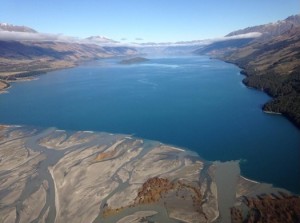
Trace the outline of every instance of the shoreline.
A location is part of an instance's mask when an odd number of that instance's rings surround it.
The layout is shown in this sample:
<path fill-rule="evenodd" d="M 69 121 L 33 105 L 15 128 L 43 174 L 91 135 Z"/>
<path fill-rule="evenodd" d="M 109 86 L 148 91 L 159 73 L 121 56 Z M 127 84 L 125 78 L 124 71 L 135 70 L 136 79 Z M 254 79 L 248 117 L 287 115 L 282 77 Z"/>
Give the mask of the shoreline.
<path fill-rule="evenodd" d="M 1 84 L 0 87 L 0 94 L 5 93 L 10 93 L 5 89 L 9 89 L 11 86 L 10 82 L 11 83 L 15 82 L 28 81 L 36 80 L 38 76 L 49 73 L 50 72 L 67 69 L 74 68 L 79 66 L 85 63 L 91 62 L 97 60 L 112 58 L 118 58 L 118 57 L 122 58 L 125 56 L 109 56 L 105 57 L 104 55 L 104 57 L 85 59 L 84 59 L 76 61 L 66 61 L 62 60 L 59 62 L 67 62 L 62 65 L 63 64 L 53 64 L 53 66 L 57 66 L 58 67 L 49 68 L 45 68 L 28 71 L 19 71 L 13 74 L 12 74 L 8 72 L 0 72 L 0 84 L 2 83 L 6 85 L 5 87 L 1 88 Z"/>
<path fill-rule="evenodd" d="M 26 71 L 11 75 L 0 75 L 0 94 L 5 93 L 10 93 L 7 91 L 6 90 L 12 87 L 10 83 L 27 81 L 31 81 L 39 79 L 37 77 L 41 75 L 49 73 L 54 71 L 67 69 L 76 67 L 80 64 L 73 64 L 75 65 L 62 67 L 56 68 L 51 68 L 43 70 L 38 70 Z M 1 82 L 4 85 L 6 86 L 1 86 Z"/>
<path fill-rule="evenodd" d="M 240 177 L 249 182 L 251 182 L 256 184 L 260 184 L 262 183 L 254 180 L 252 180 L 241 175 L 240 176 Z"/>
<path fill-rule="evenodd" d="M 267 111 L 263 110 L 263 112 L 267 114 L 278 115 L 284 115 L 281 113 L 277 112 Z"/>
<path fill-rule="evenodd" d="M 135 138 L 124 140 L 127 135 L 111 137 L 109 133 L 104 134 L 94 133 L 94 138 L 79 131 L 70 133 L 67 138 L 63 137 L 65 133 L 57 133 L 56 131 L 44 129 L 40 132 L 31 130 L 21 144 L 19 138 L 20 134 L 26 133 L 26 129 L 16 129 L 9 127 L 2 130 L 5 136 L 1 142 L 10 142 L 6 144 L 2 144 L 1 149 L 7 153 L 8 161 L 4 165 L 22 166 L 14 172 L 5 175 L 5 180 L 14 177 L 19 182 L 18 174 L 24 172 L 24 167 L 28 174 L 22 184 L 27 185 L 26 180 L 30 181 L 32 176 L 28 170 L 36 171 L 35 179 L 39 183 L 47 180 L 52 191 L 48 198 L 51 202 L 42 203 L 38 201 L 35 205 L 42 207 L 39 211 L 39 218 L 45 216 L 48 222 L 70 222 L 74 221 L 83 222 L 115 222 L 134 213 L 138 210 L 155 210 L 158 214 L 154 217 L 160 222 L 173 222 L 173 217 L 183 219 L 183 222 L 192 222 L 204 216 L 195 205 L 205 205 L 205 213 L 209 219 L 214 219 L 217 213 L 214 205 L 216 201 L 214 195 L 210 196 L 210 200 L 205 200 L 202 204 L 202 197 L 200 187 L 201 182 L 198 176 L 202 170 L 201 163 L 194 163 L 186 153 L 181 156 L 168 145 L 164 148 L 156 144 L 148 145 Z M 40 159 L 24 163 L 28 166 L 18 165 L 24 160 L 18 160 L 27 158 L 21 153 L 15 153 L 21 149 L 25 152 L 30 149 L 38 155 L 42 154 Z M 17 197 L 11 205 L 13 207 L 24 203 L 31 195 L 30 187 L 27 186 L 28 196 L 24 193 Z M 117 149 L 117 154 L 109 159 L 95 161 L 98 155 Z M 0 210 L 5 216 L 9 216 L 9 207 L 3 205 Z M 173 204 L 180 204 L 182 201 L 186 206 L 183 214 L 181 207 Z M 210 191 L 210 185 L 205 184 L 205 190 Z M 60 151 L 60 143 L 66 147 Z M 22 214 L 19 222 L 25 222 Z M 7 196 L 14 197 L 14 191 Z M 145 187 L 150 187 L 151 193 Z M 8 184 L 6 190 L 10 192 Z M 206 182 L 208 178 L 201 179 Z M 129 148 L 132 153 L 127 153 Z M 100 169 L 103 174 L 98 174 Z M 48 175 L 52 178 L 50 182 Z M 49 212 L 45 215 L 47 208 Z"/>
<path fill-rule="evenodd" d="M 136 213 L 153 211 L 157 213 L 150 220 L 162 222 L 177 222 L 177 220 L 184 222 L 229 222 L 235 215 L 234 210 L 239 211 L 241 207 L 247 207 L 246 212 L 250 213 L 252 206 L 246 201 L 255 201 L 264 215 L 276 213 L 272 210 L 265 210 L 265 203 L 259 203 L 264 199 L 268 201 L 275 201 L 277 205 L 293 205 L 295 201 L 300 202 L 300 197 L 296 194 L 285 189 L 275 187 L 271 184 L 261 183 L 251 180 L 241 175 L 240 160 L 222 161 L 211 161 L 212 165 L 207 166 L 207 161 L 202 161 L 195 156 L 196 160 L 183 151 L 179 156 L 177 149 L 182 149 L 164 144 L 147 144 L 137 138 L 128 139 L 128 135 L 117 135 L 113 137 L 108 133 L 93 132 L 94 136 L 83 134 L 87 131 L 65 132 L 49 128 L 38 129 L 15 128 L 9 125 L 2 129 L 0 124 L 0 129 L 4 136 L 1 140 L 0 150 L 4 152 L 7 161 L 2 169 L 14 169 L 4 176 L 4 180 L 12 180 L 16 184 L 24 185 L 23 194 L 15 194 L 19 187 L 11 189 L 9 184 L 4 186 L 4 192 L 8 193 L 0 209 L 2 216 L 9 217 L 11 212 L 9 208 L 14 207 L 19 211 L 21 217 L 14 217 L 13 221 L 27 222 L 27 216 L 38 215 L 37 220 L 44 219 L 50 222 L 70 222 L 74 221 L 83 222 L 124 222 L 129 216 L 144 219 L 148 217 Z M 46 202 L 40 199 L 28 200 L 36 195 L 36 190 L 31 190 L 32 186 L 40 189 L 43 185 L 47 192 Z M 100 154 L 104 155 L 117 149 L 117 153 L 106 159 L 97 159 Z M 20 180 L 19 176 L 25 172 L 24 180 Z M 32 172 L 36 173 L 34 176 L 36 180 L 32 181 Z M 39 207 L 39 209 L 29 209 L 32 207 Z M 23 155 L 30 154 L 29 158 Z M 290 210 L 299 210 L 294 207 Z M 14 202 L 8 202 L 14 198 Z"/>
<path fill-rule="evenodd" d="M 268 111 L 264 110 L 264 107 L 270 102 L 275 99 L 276 99 L 276 97 L 272 95 L 264 89 L 260 89 L 260 88 L 253 86 L 249 86 L 246 82 L 245 84 L 246 77 L 247 79 L 250 75 L 248 73 L 246 68 L 239 65 L 238 63 L 231 61 L 226 60 L 221 57 L 212 57 L 212 59 L 215 59 L 220 60 L 226 63 L 232 64 L 236 66 L 240 69 L 240 71 L 239 73 L 245 77 L 242 81 L 243 84 L 248 88 L 252 89 L 257 90 L 266 94 L 271 97 L 271 100 L 265 102 L 261 108 L 262 111 L 267 114 L 276 115 L 281 115 L 291 122 L 299 131 L 300 129 L 300 124 L 298 123 L 289 116 L 289 114 L 272 111 Z M 257 74 L 252 74 L 255 75 Z"/>
<path fill-rule="evenodd" d="M 0 94 L 4 93 L 8 93 L 8 91 L 5 91 L 11 87 L 11 86 L 8 82 L 1 80 L 0 81 Z"/>
<path fill-rule="evenodd" d="M 276 99 L 276 97 L 272 95 L 264 89 L 260 89 L 254 86 L 252 87 L 246 84 L 244 81 L 247 77 L 249 77 L 248 73 L 247 73 L 246 69 L 242 68 L 243 67 L 237 66 L 239 65 L 235 63 L 231 63 L 242 69 L 239 74 L 246 76 L 245 77 L 242 81 L 245 86 L 252 89 L 257 90 L 266 94 L 271 97 L 271 100 L 265 102 L 261 108 L 262 111 L 267 114 L 272 115 L 281 115 L 287 119 L 289 121 L 299 130 L 300 130 L 300 125 L 294 120 L 286 113 L 282 113 L 273 111 L 268 111 L 264 110 L 265 106 L 270 102 L 275 99 Z"/>

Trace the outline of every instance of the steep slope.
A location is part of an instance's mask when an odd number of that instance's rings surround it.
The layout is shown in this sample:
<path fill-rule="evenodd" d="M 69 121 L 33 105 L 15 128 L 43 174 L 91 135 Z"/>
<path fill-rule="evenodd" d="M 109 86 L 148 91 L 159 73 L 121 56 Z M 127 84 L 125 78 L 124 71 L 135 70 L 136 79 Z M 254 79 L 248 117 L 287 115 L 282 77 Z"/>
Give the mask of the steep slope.
<path fill-rule="evenodd" d="M 194 51 L 194 53 L 199 54 L 208 54 L 212 56 L 216 56 L 225 54 L 226 53 L 232 52 L 235 50 L 248 44 L 256 38 L 244 38 L 242 39 L 231 39 L 227 40 L 217 41 L 213 43 L 202 47 Z"/>
<path fill-rule="evenodd" d="M 262 33 L 262 38 L 266 39 L 267 38 L 278 36 L 295 27 L 299 27 L 300 25 L 300 15 L 294 15 L 289 17 L 284 20 L 281 20 L 274 23 L 272 23 L 256 26 L 250 27 L 232 32 L 225 36 L 228 36 L 226 37 L 244 34 L 252 32 L 258 32 Z"/>
<path fill-rule="evenodd" d="M 283 34 L 272 39 L 253 43 L 247 46 L 237 50 L 230 54 L 220 58 L 224 60 L 235 64 L 244 69 L 243 73 L 248 77 L 242 81 L 248 86 L 256 88 L 264 91 L 275 98 L 263 106 L 264 111 L 270 112 L 281 113 L 290 119 L 300 128 L 300 28 L 292 28 L 292 29 Z"/>
<path fill-rule="evenodd" d="M 0 79 L 5 80 L 14 80 L 17 78 L 31 76 L 35 74 L 57 69 L 72 67 L 85 60 L 89 60 L 108 57 L 117 56 L 132 55 L 136 54 L 136 49 L 125 47 L 102 47 L 98 45 L 90 44 L 85 44 L 62 42 L 46 42 L 42 41 L 38 42 L 24 41 L 26 42 L 8 41 L 0 41 Z"/>
<path fill-rule="evenodd" d="M 250 32 L 260 32 L 261 36 L 250 41 L 239 44 L 236 39 L 231 43 L 227 41 L 213 43 L 203 48 L 197 50 L 195 53 L 200 54 L 205 54 L 237 65 L 243 69 L 242 73 L 247 76 L 243 81 L 246 85 L 263 91 L 275 98 L 263 106 L 263 110 L 270 113 L 279 113 L 284 115 L 292 121 L 296 126 L 300 128 L 300 15 L 291 16 L 284 20 L 273 23 L 247 28 L 229 33 L 226 37 L 231 37 L 235 35 L 245 35 Z"/>
<path fill-rule="evenodd" d="M 202 47 L 193 52 L 197 54 L 206 54 L 217 57 L 222 55 L 229 54 L 240 48 L 252 43 L 259 43 L 264 41 L 268 41 L 272 38 L 274 38 L 283 34 L 290 30 L 295 28 L 300 27 L 300 15 L 293 15 L 283 20 L 272 23 L 257 26 L 249 27 L 240 30 L 234 31 L 225 36 L 224 40 L 216 41 L 208 45 Z M 261 34 L 254 37 L 244 38 L 235 38 L 233 37 L 245 36 L 251 34 L 256 34 Z"/>

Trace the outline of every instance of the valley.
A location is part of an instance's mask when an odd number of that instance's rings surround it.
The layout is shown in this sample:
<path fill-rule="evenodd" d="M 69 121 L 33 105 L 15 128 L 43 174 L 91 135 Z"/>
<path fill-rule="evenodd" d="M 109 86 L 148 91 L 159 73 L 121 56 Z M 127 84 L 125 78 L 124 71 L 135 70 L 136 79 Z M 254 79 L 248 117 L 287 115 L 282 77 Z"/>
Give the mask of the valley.
<path fill-rule="evenodd" d="M 85 23 L 69 24 L 82 32 L 80 38 L 61 34 L 52 34 L 40 32 L 30 27 L 0 22 L 0 223 L 58 223 L 62 222 L 121 223 L 155 222 L 186 223 L 210 222 L 215 223 L 282 223 L 295 223 L 300 221 L 300 161 L 299 141 L 300 115 L 300 14 L 294 15 L 275 22 L 252 26 L 231 32 L 222 37 L 169 42 L 155 42 L 141 38 L 140 34 L 153 27 L 144 22 L 136 36 L 125 37 L 135 30 L 125 28 L 125 22 L 132 24 L 147 15 L 148 8 L 141 17 L 128 21 L 129 15 L 123 16 L 117 30 L 124 33 L 116 40 L 96 34 L 94 30 L 104 30 L 106 24 L 115 19 L 109 10 L 109 19 L 102 23 L 98 19 L 91 36 L 86 37 L 86 29 L 92 20 Z M 193 22 L 180 27 L 181 20 L 170 24 L 176 24 L 176 35 L 184 34 Z M 127 5 L 122 7 L 117 6 L 113 11 L 121 10 L 127 12 Z M 167 30 L 167 26 L 157 32 L 162 37 Z M 157 24 L 164 24 L 165 12 Z M 97 8 L 96 14 L 106 15 Z M 55 28 L 59 28 L 63 23 L 55 23 Z M 151 21 L 157 17 L 151 15 Z"/>

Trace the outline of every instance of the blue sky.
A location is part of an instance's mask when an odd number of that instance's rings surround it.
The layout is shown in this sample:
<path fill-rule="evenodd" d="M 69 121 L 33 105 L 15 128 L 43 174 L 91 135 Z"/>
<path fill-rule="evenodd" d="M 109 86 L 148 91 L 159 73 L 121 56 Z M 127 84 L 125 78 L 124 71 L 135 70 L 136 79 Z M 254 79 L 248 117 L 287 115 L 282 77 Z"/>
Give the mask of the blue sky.
<path fill-rule="evenodd" d="M 4 0 L 0 0 L 0 22 L 5 22 L 17 25 L 25 25 L 33 28 L 40 32 L 46 33 L 61 34 L 83 38 L 93 35 L 103 35 L 118 41 L 122 40 L 129 42 L 167 42 L 197 40 L 223 36 L 232 31 L 250 26 L 273 22 L 287 17 L 300 12 L 300 0 L 105 0 Z"/>

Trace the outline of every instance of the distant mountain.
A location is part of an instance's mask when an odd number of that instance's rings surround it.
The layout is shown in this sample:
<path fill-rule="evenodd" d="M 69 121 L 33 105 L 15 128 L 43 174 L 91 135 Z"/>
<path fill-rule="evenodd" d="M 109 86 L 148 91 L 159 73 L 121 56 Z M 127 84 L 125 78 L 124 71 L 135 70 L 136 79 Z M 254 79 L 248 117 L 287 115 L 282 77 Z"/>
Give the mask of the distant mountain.
<path fill-rule="evenodd" d="M 125 56 L 138 54 L 135 49 L 127 47 L 104 47 L 93 44 L 86 44 L 62 42 L 44 41 L 36 41 L 38 42 L 28 41 L 21 42 L 15 41 L 0 41 L 0 79 L 5 80 L 12 80 L 16 78 L 29 76 L 41 72 L 68 67 L 72 67 L 83 61 L 88 60 L 111 57 L 118 56 Z"/>
<path fill-rule="evenodd" d="M 168 56 L 176 55 L 174 56 L 181 55 L 190 55 L 191 53 L 199 48 L 199 45 L 183 45 L 185 44 L 179 45 L 174 45 L 170 44 L 168 47 L 168 45 L 164 45 L 158 46 L 160 45 L 154 46 L 139 46 L 137 49 L 141 55 L 170 55 Z"/>
<path fill-rule="evenodd" d="M 188 46 L 182 45 L 184 46 L 172 46 L 166 47 L 166 48 L 162 50 L 162 54 L 165 55 L 170 55 L 168 56 L 176 55 L 174 56 L 181 55 L 189 55 L 195 50 L 199 48 L 199 46 L 198 45 L 194 46 L 195 45 Z"/>
<path fill-rule="evenodd" d="M 171 43 L 173 42 L 165 42 L 155 43 L 151 42 L 143 43 L 136 43 L 137 47 L 137 49 L 140 53 L 142 55 L 170 55 L 168 56 L 176 55 L 174 56 L 181 55 L 189 55 L 202 46 L 207 45 L 207 42 L 212 42 L 209 40 L 196 40 L 194 41 L 185 41 L 177 42 Z"/>
<path fill-rule="evenodd" d="M 30 59 L 32 60 L 44 58 L 56 59 L 74 61 L 78 61 L 82 60 L 91 59 L 101 58 L 113 56 L 119 56 L 135 54 L 136 51 L 134 49 L 126 47 L 102 47 L 97 45 L 89 44 L 72 43 L 64 42 L 57 42 L 47 41 L 37 42 L 27 41 L 23 42 L 11 41 L 0 41 L 0 58 L 13 59 Z"/>
<path fill-rule="evenodd" d="M 222 55 L 233 51 L 248 44 L 254 40 L 256 38 L 240 38 L 242 39 L 236 38 L 238 39 L 232 39 L 217 41 L 199 48 L 193 52 L 197 54 L 208 54 L 212 56 L 217 56 L 221 54 Z"/>
<path fill-rule="evenodd" d="M 103 36 L 92 36 L 85 39 L 91 42 L 91 43 L 100 44 L 118 43 L 118 41 L 113 40 Z"/>
<path fill-rule="evenodd" d="M 31 28 L 25 26 L 21 26 L 13 25 L 6 23 L 0 23 L 0 31 L 20 32 L 37 33 L 37 31 Z"/>

